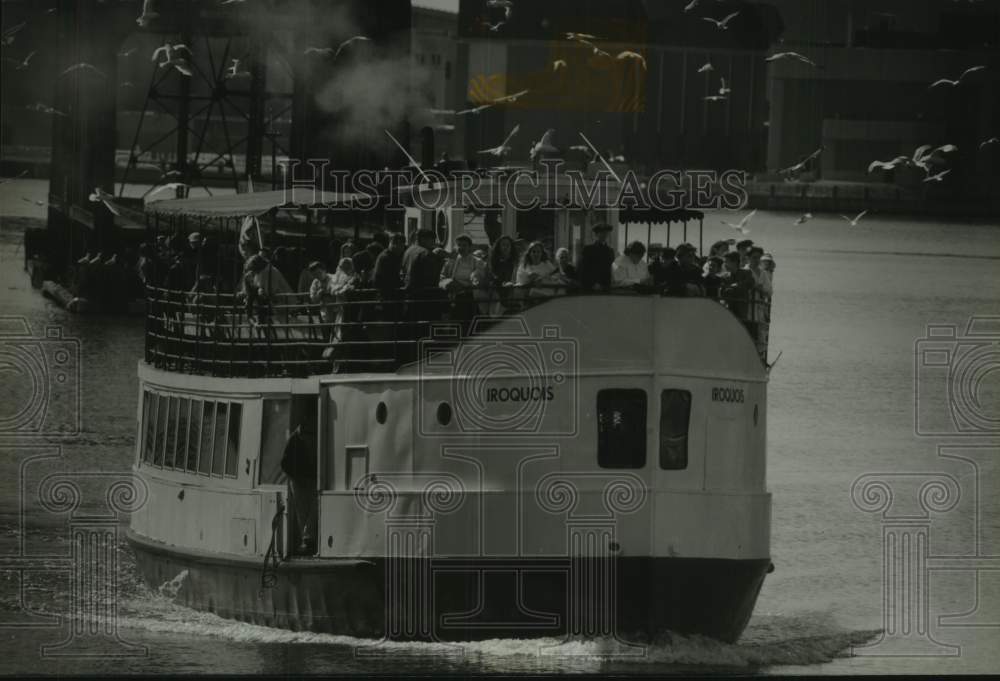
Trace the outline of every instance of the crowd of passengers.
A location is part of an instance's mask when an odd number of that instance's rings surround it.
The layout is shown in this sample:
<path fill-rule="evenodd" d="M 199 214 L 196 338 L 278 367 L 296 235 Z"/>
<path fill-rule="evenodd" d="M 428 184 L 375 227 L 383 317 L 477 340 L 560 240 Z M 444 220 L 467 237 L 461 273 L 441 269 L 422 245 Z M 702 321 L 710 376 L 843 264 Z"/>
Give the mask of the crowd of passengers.
<path fill-rule="evenodd" d="M 330 260 L 334 267 L 319 259 L 307 263 L 303 249 L 261 249 L 252 239 L 241 239 L 238 252 L 244 268 L 236 289 L 238 302 L 253 322 L 289 322 L 297 303 L 311 303 L 324 327 L 324 341 L 332 344 L 364 340 L 364 327 L 373 336 L 374 322 L 403 322 L 415 338 L 427 330 L 421 324 L 444 319 L 466 322 L 479 315 L 497 316 L 521 310 L 532 301 L 570 293 L 625 291 L 717 299 L 745 324 L 761 349 L 766 348 L 775 261 L 751 240 L 716 242 L 703 258 L 688 242 L 672 248 L 633 242 L 618 256 L 607 242 L 612 227 L 599 224 L 593 228 L 594 238 L 575 263 L 567 249 L 561 248 L 551 255 L 541 242 L 524 243 L 501 235 L 488 250 L 474 248 L 469 236 L 458 236 L 453 253 L 441 248 L 432 230 L 416 230 L 409 241 L 401 234 L 378 234 L 363 248 L 351 241 L 341 244 Z M 214 247 L 197 232 L 185 238 L 179 235 L 141 247 L 137 270 L 144 284 L 169 290 L 176 298 L 171 315 L 179 317 L 183 308 L 190 308 L 207 327 L 221 321 L 224 312 L 218 305 L 221 280 L 211 264 L 218 259 Z"/>

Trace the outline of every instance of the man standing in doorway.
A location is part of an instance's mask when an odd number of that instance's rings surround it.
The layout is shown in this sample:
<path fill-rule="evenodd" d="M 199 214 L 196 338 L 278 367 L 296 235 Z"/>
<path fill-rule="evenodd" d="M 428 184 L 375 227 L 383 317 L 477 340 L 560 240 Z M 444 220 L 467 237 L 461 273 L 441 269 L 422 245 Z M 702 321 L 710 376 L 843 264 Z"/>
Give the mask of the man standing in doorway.
<path fill-rule="evenodd" d="M 289 478 L 291 502 L 294 513 L 299 543 L 294 553 L 301 555 L 314 555 L 317 548 L 315 533 L 317 510 L 317 460 L 315 450 L 303 435 L 300 424 L 291 433 L 286 443 L 281 463 L 282 469 Z"/>

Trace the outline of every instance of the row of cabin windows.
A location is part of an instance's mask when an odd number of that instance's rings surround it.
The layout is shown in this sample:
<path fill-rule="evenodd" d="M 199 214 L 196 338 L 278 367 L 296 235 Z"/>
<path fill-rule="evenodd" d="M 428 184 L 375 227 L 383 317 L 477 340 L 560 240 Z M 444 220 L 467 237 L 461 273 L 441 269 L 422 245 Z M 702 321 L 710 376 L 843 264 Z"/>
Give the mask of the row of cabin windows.
<path fill-rule="evenodd" d="M 241 404 L 158 394 L 146 391 L 144 395 L 142 459 L 144 463 L 157 467 L 220 477 L 237 477 L 237 472 L 242 409 Z"/>
<path fill-rule="evenodd" d="M 640 389 L 607 389 L 597 393 L 598 463 L 602 468 L 619 469 L 640 469 L 645 467 L 647 456 L 647 392 Z M 688 464 L 688 436 L 691 407 L 691 392 L 684 390 L 667 389 L 662 391 L 660 399 L 660 422 L 659 467 L 664 470 L 685 470 Z"/>

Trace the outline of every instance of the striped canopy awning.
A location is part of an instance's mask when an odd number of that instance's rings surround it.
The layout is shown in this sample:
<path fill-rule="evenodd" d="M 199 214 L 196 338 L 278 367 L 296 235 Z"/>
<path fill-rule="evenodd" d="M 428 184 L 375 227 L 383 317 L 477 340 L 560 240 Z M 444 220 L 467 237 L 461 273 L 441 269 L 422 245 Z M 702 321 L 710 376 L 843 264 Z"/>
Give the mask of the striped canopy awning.
<path fill-rule="evenodd" d="M 636 224 L 654 224 L 685 223 L 695 221 L 700 221 L 704 219 L 704 213 L 697 211 L 685 209 L 667 210 L 651 207 L 645 208 L 621 208 L 619 215 L 620 222 Z"/>

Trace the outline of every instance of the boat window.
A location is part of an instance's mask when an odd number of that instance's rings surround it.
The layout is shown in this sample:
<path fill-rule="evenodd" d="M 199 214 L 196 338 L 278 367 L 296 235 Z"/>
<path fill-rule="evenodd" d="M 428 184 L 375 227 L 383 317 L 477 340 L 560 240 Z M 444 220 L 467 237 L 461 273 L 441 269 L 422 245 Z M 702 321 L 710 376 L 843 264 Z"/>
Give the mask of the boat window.
<path fill-rule="evenodd" d="M 148 391 L 144 393 L 143 416 L 144 435 L 143 450 L 143 461 L 147 463 L 151 462 L 153 458 L 153 448 L 155 440 L 156 420 L 156 395 Z"/>
<path fill-rule="evenodd" d="M 242 412 L 242 404 L 217 402 L 145 391 L 143 395 L 142 440 L 142 462 L 158 467 L 216 476 L 238 477 Z"/>
<path fill-rule="evenodd" d="M 158 395 L 157 400 L 158 404 L 157 408 L 156 431 L 152 464 L 158 466 L 162 466 L 163 462 L 163 457 L 165 437 L 167 427 L 169 398 L 164 395 Z"/>
<path fill-rule="evenodd" d="M 215 403 L 210 401 L 203 402 L 202 423 L 200 438 L 200 448 L 198 468 L 199 473 L 207 475 L 211 471 L 213 451 L 213 439 L 215 415 Z"/>
<path fill-rule="evenodd" d="M 226 452 L 226 441 L 228 425 L 227 420 L 228 404 L 220 402 L 216 406 L 216 413 L 214 430 L 215 436 L 213 459 L 211 470 L 212 474 L 221 477 L 224 471 Z"/>
<path fill-rule="evenodd" d="M 687 468 L 688 462 L 688 438 L 691 404 L 691 392 L 684 390 L 667 389 L 661 393 L 660 436 L 660 468 L 666 470 L 683 470 Z"/>
<path fill-rule="evenodd" d="M 187 441 L 186 463 L 185 467 L 187 471 L 194 473 L 198 472 L 198 454 L 202 425 L 203 406 L 201 400 L 191 400 L 190 405 L 190 414 L 189 433 Z"/>
<path fill-rule="evenodd" d="M 168 413 L 167 428 L 165 440 L 164 457 L 164 468 L 173 468 L 174 464 L 177 435 L 178 411 L 179 401 L 176 396 L 171 396 L 168 402 Z"/>
<path fill-rule="evenodd" d="M 232 403 L 229 408 L 228 432 L 225 468 L 225 475 L 229 477 L 236 477 L 237 475 L 241 421 L 241 413 L 242 409 L 241 405 L 237 403 Z"/>
<path fill-rule="evenodd" d="M 173 468 L 183 470 L 185 466 L 187 447 L 189 414 L 190 406 L 190 399 L 186 397 L 182 397 L 177 400 L 178 404 L 177 413 L 176 443 L 173 464 Z"/>
<path fill-rule="evenodd" d="M 621 469 L 635 469 L 644 468 L 646 461 L 646 440 L 647 398 L 645 390 L 635 389 L 608 389 L 598 392 L 597 399 L 598 463 L 602 468 Z"/>

